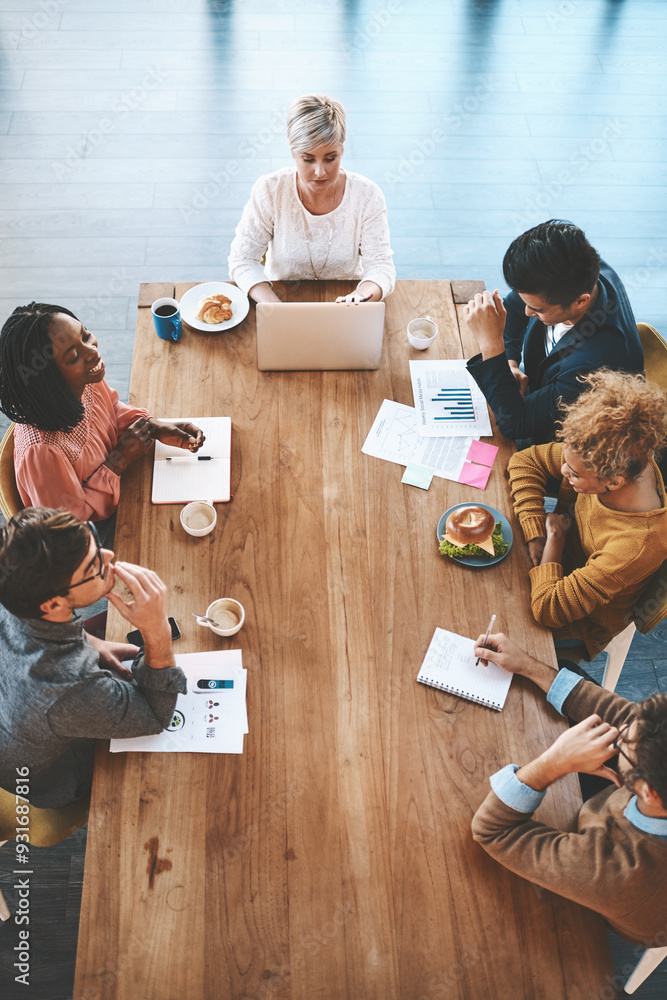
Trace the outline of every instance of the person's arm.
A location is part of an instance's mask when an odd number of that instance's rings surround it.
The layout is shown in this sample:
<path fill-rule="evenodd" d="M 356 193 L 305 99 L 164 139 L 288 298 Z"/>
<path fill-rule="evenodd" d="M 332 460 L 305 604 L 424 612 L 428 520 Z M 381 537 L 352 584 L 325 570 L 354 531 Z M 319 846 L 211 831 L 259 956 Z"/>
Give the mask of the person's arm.
<path fill-rule="evenodd" d="M 386 203 L 380 188 L 376 188 L 366 204 L 361 227 L 360 251 L 362 266 L 362 275 L 356 292 L 366 295 L 373 289 L 373 299 L 384 299 L 394 291 L 396 274 L 390 240 Z M 379 290 L 379 295 L 372 287 Z"/>
<path fill-rule="evenodd" d="M 484 644 L 485 634 L 478 636 L 474 649 L 474 655 L 479 656 L 484 666 L 490 661 L 511 673 L 519 674 L 532 682 L 547 695 L 547 700 L 560 714 L 578 722 L 596 713 L 607 722 L 618 728 L 632 720 L 637 712 L 637 704 L 608 691 L 567 668 L 567 662 L 561 663 L 559 670 L 534 659 L 503 633 L 496 633 L 490 635 Z"/>
<path fill-rule="evenodd" d="M 120 474 L 103 465 L 98 468 L 82 483 L 74 467 L 67 457 L 58 447 L 38 442 L 26 450 L 16 470 L 17 483 L 27 506 L 41 506 L 53 508 L 64 507 L 81 520 L 99 520 L 112 515 L 118 504 L 120 492 Z"/>
<path fill-rule="evenodd" d="M 167 588 L 157 574 L 142 567 L 127 563 L 116 563 L 113 571 L 133 596 L 127 602 L 112 592 L 107 597 L 125 619 L 141 631 L 144 642 L 144 653 L 135 660 L 132 670 L 136 686 L 124 680 L 114 678 L 104 670 L 93 670 L 83 681 L 55 703 L 47 715 L 53 732 L 64 737 L 123 738 L 159 733 L 170 723 L 178 694 L 187 691 L 185 676 L 175 665 L 170 628 L 167 615 Z"/>
<path fill-rule="evenodd" d="M 503 338 L 506 355 L 511 366 L 518 366 L 521 361 L 525 336 L 529 320 L 525 312 L 525 306 L 517 292 L 511 290 L 502 302 L 506 313 Z"/>
<path fill-rule="evenodd" d="M 200 428 L 188 421 L 175 422 L 164 420 L 159 420 L 149 417 L 150 434 L 152 438 L 170 446 L 186 449 L 193 453 L 198 451 L 205 441 L 205 436 Z"/>
<path fill-rule="evenodd" d="M 618 593 L 640 583 L 651 575 L 651 567 L 656 570 L 660 562 L 651 561 L 651 557 L 640 541 L 630 557 L 633 542 L 631 538 L 616 535 L 609 540 L 603 548 L 592 552 L 584 566 L 565 574 L 561 562 L 545 562 L 546 548 L 541 564 L 530 569 L 531 595 L 531 607 L 536 621 L 552 629 L 558 629 L 569 623 L 585 619 L 597 609 L 610 603 Z"/>
<path fill-rule="evenodd" d="M 575 770 L 587 773 L 601 773 L 618 783 L 620 779 L 604 764 L 615 752 L 611 744 L 619 730 L 601 723 L 596 715 L 561 735 L 552 748 L 523 768 L 510 765 L 490 777 L 492 790 L 477 811 L 472 822 L 472 836 L 488 854 L 511 871 L 535 884 L 612 918 L 625 903 L 619 899 L 618 888 L 627 877 L 625 852 L 614 851 L 616 844 L 605 825 L 590 824 L 580 832 L 566 833 L 533 820 L 531 815 L 539 806 L 549 785 L 560 776 Z"/>
<path fill-rule="evenodd" d="M 249 200 L 244 209 L 231 246 L 228 261 L 230 279 L 247 294 L 256 301 L 280 301 L 272 289 L 261 262 L 266 252 L 269 243 L 273 237 L 274 225 L 274 207 L 266 177 L 260 177 L 253 186 Z"/>
<path fill-rule="evenodd" d="M 514 509 L 520 523 L 526 543 L 535 538 L 546 538 L 546 517 L 544 506 L 548 478 L 561 479 L 562 457 L 562 444 L 552 443 L 547 445 L 535 446 L 516 453 L 508 461 L 508 476 Z"/>

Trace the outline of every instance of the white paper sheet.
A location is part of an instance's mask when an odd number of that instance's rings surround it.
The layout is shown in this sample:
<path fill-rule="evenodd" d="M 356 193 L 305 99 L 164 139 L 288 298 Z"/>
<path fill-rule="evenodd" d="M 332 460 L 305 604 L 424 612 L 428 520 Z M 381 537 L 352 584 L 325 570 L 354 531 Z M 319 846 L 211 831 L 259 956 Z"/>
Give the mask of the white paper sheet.
<path fill-rule="evenodd" d="M 159 734 L 127 739 L 111 739 L 110 752 L 170 752 L 243 753 L 244 736 L 248 731 L 246 700 L 247 671 L 242 667 L 242 650 L 221 650 L 209 652 L 176 655 L 175 660 L 187 676 L 188 693 L 179 695 L 170 727 Z M 198 693 L 197 682 L 200 678 L 233 681 L 233 687 Z"/>
<path fill-rule="evenodd" d="M 420 437 L 417 431 L 417 420 L 414 408 L 385 398 L 362 448 L 363 453 L 401 465 L 416 464 L 433 469 L 435 476 L 457 482 L 473 439 L 469 437 Z"/>
<path fill-rule="evenodd" d="M 488 407 L 484 395 L 468 372 L 465 360 L 446 360 L 414 361 L 410 360 L 409 364 L 416 412 L 418 433 L 422 436 L 439 437 L 471 437 L 492 436 Z"/>

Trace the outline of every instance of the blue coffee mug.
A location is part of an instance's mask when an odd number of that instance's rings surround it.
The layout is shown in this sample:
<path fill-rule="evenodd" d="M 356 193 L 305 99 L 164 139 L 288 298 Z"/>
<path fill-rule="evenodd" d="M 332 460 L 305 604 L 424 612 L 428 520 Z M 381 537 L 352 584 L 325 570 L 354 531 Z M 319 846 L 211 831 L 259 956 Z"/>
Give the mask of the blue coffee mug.
<path fill-rule="evenodd" d="M 179 303 L 174 298 L 160 298 L 153 303 L 151 308 L 155 330 L 159 338 L 168 341 L 180 341 L 182 334 L 182 328 Z"/>

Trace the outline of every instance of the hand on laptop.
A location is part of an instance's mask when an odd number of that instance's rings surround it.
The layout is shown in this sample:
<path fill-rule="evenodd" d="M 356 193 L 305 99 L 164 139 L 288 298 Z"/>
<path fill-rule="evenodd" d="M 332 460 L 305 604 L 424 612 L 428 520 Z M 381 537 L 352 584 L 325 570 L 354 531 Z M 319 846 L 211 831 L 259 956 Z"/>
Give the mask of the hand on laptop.
<path fill-rule="evenodd" d="M 334 300 L 338 303 L 348 304 L 356 304 L 368 301 L 380 301 L 382 297 L 382 289 L 374 281 L 363 281 L 354 291 L 345 296 L 340 296 Z"/>

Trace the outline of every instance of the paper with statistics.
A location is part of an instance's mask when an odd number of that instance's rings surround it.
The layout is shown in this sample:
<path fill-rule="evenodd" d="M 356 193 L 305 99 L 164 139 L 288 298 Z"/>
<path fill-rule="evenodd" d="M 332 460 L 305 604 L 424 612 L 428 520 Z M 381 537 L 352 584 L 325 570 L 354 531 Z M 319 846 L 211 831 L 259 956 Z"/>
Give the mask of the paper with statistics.
<path fill-rule="evenodd" d="M 111 739 L 110 752 L 193 752 L 243 754 L 244 736 L 248 731 L 246 700 L 247 671 L 242 667 L 242 650 L 221 650 L 209 652 L 177 655 L 175 660 L 187 677 L 188 693 L 179 694 L 170 725 L 159 734 L 126 739 Z M 225 680 L 225 686 L 212 691 L 198 689 L 197 682 L 201 679 Z"/>
<path fill-rule="evenodd" d="M 473 442 L 472 438 L 452 437 L 432 438 L 420 437 L 417 431 L 417 421 L 414 408 L 385 398 L 362 448 L 363 453 L 402 465 L 419 465 L 433 470 L 435 476 L 457 482 L 464 468 L 469 450 Z"/>
<path fill-rule="evenodd" d="M 447 436 L 472 437 L 491 436 L 492 432 L 488 408 L 485 397 L 466 369 L 466 360 L 442 360 L 414 361 L 409 363 L 417 421 L 418 432 L 421 436 L 434 437 Z"/>
<path fill-rule="evenodd" d="M 153 470 L 152 503 L 164 503 L 185 503 L 196 501 L 226 502 L 230 499 L 231 441 L 231 419 L 226 417 L 192 418 L 174 417 L 169 419 L 178 422 L 187 420 L 202 429 L 206 439 L 198 453 L 156 442 L 155 447 Z M 207 456 L 208 460 L 201 460 L 202 456 Z"/>

